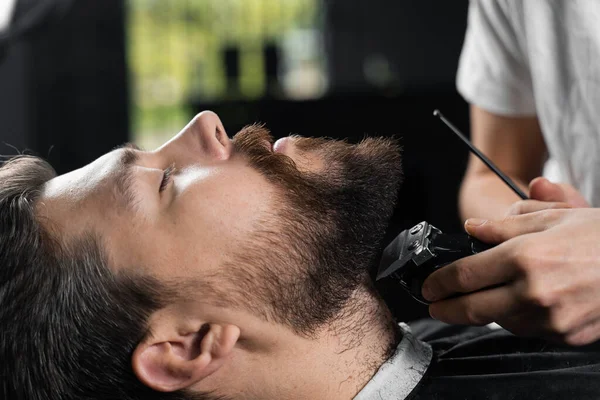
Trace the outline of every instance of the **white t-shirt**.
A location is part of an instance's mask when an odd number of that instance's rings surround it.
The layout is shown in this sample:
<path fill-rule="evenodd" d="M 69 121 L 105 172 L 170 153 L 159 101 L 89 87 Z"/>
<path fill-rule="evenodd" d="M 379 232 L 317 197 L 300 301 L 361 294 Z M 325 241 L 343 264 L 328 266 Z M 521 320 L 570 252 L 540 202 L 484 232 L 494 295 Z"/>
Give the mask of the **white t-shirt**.
<path fill-rule="evenodd" d="M 560 174 L 560 179 L 575 186 L 593 206 L 600 206 L 600 0 L 471 0 L 467 32 L 460 60 L 457 82 L 458 90 L 466 100 L 492 113 L 515 116 L 537 115 L 540 123 L 550 156 Z"/>

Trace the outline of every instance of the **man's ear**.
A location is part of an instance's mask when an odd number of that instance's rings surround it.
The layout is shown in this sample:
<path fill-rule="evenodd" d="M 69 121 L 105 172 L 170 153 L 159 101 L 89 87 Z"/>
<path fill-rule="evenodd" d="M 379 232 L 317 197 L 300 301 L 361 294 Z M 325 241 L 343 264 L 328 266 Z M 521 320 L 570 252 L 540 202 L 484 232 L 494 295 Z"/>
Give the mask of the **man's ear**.
<path fill-rule="evenodd" d="M 198 331 L 183 335 L 172 330 L 157 333 L 148 337 L 137 346 L 132 357 L 132 364 L 134 372 L 140 381 L 154 390 L 165 392 L 169 392 L 191 387 L 220 368 L 237 343 L 240 333 L 239 327 L 232 325 L 204 324 Z"/>

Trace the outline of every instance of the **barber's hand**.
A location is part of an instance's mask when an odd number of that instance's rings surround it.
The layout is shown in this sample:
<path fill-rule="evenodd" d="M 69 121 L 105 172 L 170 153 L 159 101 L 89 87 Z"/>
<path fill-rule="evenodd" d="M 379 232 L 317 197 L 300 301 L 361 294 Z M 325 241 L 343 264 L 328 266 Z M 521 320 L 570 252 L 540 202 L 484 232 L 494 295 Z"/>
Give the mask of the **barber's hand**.
<path fill-rule="evenodd" d="M 590 208 L 573 209 L 551 209 L 506 218 L 501 221 L 467 221 L 466 228 L 469 233 L 487 243 L 502 243 L 489 250 L 460 260 L 433 273 L 423 284 L 423 296 L 434 303 L 430 305 L 430 314 L 435 318 L 452 324 L 484 325 L 494 321 L 517 335 L 548 337 L 572 345 L 582 345 L 598 340 L 600 336 L 600 209 Z M 460 293 L 459 297 L 447 298 Z"/>
<path fill-rule="evenodd" d="M 561 183 L 553 183 L 543 177 L 539 177 L 532 180 L 529 185 L 529 200 L 523 200 L 515 202 L 508 210 L 507 216 L 524 214 L 547 209 L 572 208 L 589 207 L 588 203 L 578 190 L 569 184 Z"/>

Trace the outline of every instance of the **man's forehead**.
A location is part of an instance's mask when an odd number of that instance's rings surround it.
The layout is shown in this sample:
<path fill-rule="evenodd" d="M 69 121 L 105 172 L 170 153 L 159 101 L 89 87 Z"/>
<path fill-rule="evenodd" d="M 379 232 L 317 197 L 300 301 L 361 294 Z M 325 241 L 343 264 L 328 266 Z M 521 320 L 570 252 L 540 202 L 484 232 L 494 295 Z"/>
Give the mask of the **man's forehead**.
<path fill-rule="evenodd" d="M 124 150 L 116 150 L 102 156 L 93 162 L 81 168 L 56 177 L 47 183 L 44 190 L 43 198 L 48 199 L 56 199 L 61 198 L 66 201 L 81 201 L 96 191 L 117 172 L 119 165 L 120 153 Z"/>
<path fill-rule="evenodd" d="M 115 150 L 99 158 L 93 162 L 81 168 L 54 178 L 46 184 L 37 207 L 37 213 L 41 220 L 51 224 L 54 230 L 69 235 L 76 235 L 91 228 L 98 229 L 103 220 L 110 219 L 111 206 L 114 202 L 114 195 L 115 177 L 120 167 L 123 150 Z"/>

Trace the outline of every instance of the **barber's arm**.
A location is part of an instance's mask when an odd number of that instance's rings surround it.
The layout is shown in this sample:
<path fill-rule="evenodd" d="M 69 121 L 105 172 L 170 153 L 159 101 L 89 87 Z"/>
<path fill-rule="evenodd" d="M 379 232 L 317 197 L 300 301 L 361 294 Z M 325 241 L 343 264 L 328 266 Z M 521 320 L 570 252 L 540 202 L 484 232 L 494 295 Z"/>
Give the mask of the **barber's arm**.
<path fill-rule="evenodd" d="M 541 175 L 546 156 L 546 148 L 536 116 L 524 117 L 510 117 L 493 114 L 473 105 L 471 109 L 471 139 L 474 145 L 490 158 L 502 171 L 508 175 L 526 192 L 528 183 L 533 179 Z M 470 217 L 501 218 L 506 215 L 513 204 L 519 199 L 514 192 L 477 158 L 471 156 L 461 188 L 459 201 L 461 216 L 466 219 Z"/>
<path fill-rule="evenodd" d="M 471 139 L 476 146 L 527 192 L 527 186 L 532 179 L 541 175 L 547 151 L 538 121 L 535 97 L 528 60 L 524 52 L 522 32 L 519 27 L 519 19 L 508 2 L 473 0 L 469 3 L 468 26 L 457 72 L 457 89 L 471 105 Z M 476 157 L 471 157 L 460 194 L 460 211 L 463 218 L 471 217 L 502 218 L 519 198 L 482 163 Z"/>

